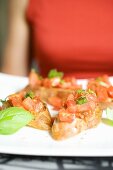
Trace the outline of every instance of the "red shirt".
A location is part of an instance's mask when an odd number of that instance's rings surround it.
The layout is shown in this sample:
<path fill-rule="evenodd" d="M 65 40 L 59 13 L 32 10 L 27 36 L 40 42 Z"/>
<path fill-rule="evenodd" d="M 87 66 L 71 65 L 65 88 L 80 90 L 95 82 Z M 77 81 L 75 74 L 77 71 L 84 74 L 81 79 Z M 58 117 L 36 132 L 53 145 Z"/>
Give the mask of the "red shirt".
<path fill-rule="evenodd" d="M 32 34 L 32 39 L 34 54 L 35 59 L 39 66 L 42 75 L 46 75 L 49 70 L 53 68 L 57 68 L 58 70 L 63 72 L 68 75 L 74 75 L 78 78 L 83 78 L 94 77 L 106 73 L 109 75 L 113 75 L 113 0 L 30 0 L 27 11 L 27 17 L 28 21 L 31 26 Z"/>

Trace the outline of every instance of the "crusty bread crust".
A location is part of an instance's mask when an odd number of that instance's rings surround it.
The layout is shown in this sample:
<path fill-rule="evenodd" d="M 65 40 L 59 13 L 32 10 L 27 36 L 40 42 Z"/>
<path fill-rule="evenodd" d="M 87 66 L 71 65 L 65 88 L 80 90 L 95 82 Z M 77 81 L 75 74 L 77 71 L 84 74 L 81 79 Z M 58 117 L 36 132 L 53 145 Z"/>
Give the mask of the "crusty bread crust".
<path fill-rule="evenodd" d="M 61 140 L 66 139 L 70 137 L 74 136 L 83 131 L 87 129 L 95 127 L 100 123 L 102 114 L 102 111 L 98 105 L 95 110 L 92 115 L 88 116 L 83 119 L 79 118 L 76 118 L 72 123 L 62 122 L 61 122 L 56 118 L 54 122 L 52 127 L 51 132 L 52 137 L 56 140 Z"/>
<path fill-rule="evenodd" d="M 46 105 L 44 103 L 44 105 L 40 112 L 34 113 L 32 113 L 34 116 L 35 117 L 34 120 L 31 121 L 28 125 L 37 129 L 46 130 L 50 130 L 52 125 L 51 115 L 50 114 Z"/>

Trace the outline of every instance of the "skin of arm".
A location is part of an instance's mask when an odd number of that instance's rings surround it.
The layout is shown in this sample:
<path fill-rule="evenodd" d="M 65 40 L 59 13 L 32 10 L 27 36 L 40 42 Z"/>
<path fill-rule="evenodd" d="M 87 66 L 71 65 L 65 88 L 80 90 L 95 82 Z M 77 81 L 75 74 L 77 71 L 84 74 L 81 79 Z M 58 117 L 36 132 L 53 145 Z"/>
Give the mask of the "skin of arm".
<path fill-rule="evenodd" d="M 23 76 L 27 75 L 28 69 L 28 56 L 29 38 L 29 28 L 27 23 L 25 14 L 28 3 L 28 0 L 9 0 L 9 18 L 8 35 L 6 45 L 3 58 L 3 63 L 2 72 L 10 74 L 19 75 Z"/>

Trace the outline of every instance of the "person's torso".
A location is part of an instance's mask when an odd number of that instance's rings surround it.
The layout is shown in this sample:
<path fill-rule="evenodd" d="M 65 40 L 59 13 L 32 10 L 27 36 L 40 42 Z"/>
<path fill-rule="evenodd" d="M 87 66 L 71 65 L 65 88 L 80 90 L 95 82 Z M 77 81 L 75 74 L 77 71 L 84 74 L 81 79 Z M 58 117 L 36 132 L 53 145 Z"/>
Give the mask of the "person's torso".
<path fill-rule="evenodd" d="M 81 77 L 82 78 L 87 77 L 91 77 L 106 73 L 110 75 L 113 74 L 113 0 L 30 0 L 27 12 L 27 16 L 29 21 L 31 25 L 33 39 L 34 51 L 34 55 L 37 60 L 42 74 L 45 76 L 49 69 L 56 68 L 68 74 L 73 74 L 77 77 Z"/>

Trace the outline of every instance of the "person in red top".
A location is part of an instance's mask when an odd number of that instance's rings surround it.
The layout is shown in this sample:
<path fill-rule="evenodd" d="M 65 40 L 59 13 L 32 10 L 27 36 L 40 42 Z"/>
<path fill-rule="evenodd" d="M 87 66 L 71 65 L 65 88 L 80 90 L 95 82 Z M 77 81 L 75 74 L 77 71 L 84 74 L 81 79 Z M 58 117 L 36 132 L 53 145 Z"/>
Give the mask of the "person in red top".
<path fill-rule="evenodd" d="M 72 75 L 78 78 L 84 78 L 95 77 L 104 74 L 113 75 L 113 0 L 28 0 L 22 0 L 20 3 L 20 0 L 10 0 L 10 16 L 9 33 L 6 47 L 5 51 L 4 60 L 3 71 L 8 73 L 21 75 L 25 75 L 28 73 L 28 69 L 29 43 L 33 50 L 32 56 L 39 67 L 40 73 L 45 77 L 50 69 L 56 68 L 60 71 L 62 71 L 67 75 L 71 76 Z"/>

